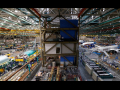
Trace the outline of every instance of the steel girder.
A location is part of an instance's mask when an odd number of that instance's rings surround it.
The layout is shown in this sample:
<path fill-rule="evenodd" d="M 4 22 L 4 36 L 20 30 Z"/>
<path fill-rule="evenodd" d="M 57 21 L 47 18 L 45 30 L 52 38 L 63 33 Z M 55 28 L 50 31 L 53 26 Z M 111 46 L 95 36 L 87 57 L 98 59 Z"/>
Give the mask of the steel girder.
<path fill-rule="evenodd" d="M 94 25 L 90 27 L 89 27 L 86 29 L 80 30 L 80 33 L 84 34 L 84 33 L 88 32 L 102 28 L 108 26 L 108 27 L 111 26 L 111 23 L 109 26 L 109 23 L 114 21 L 114 22 L 120 19 L 120 17 L 116 17 L 111 19 L 98 24 L 99 25 Z M 108 12 L 103 14 L 103 15 L 100 15 L 104 17 L 104 15 L 108 15 L 112 12 L 114 12 L 116 10 L 115 9 L 108 11 Z M 112 23 L 112 25 L 113 25 L 118 24 L 119 24 L 119 22 L 117 23 Z M 118 9 L 117 7 L 116 11 Z M 102 17 L 97 17 L 100 18 Z M 99 27 L 94 27 L 97 26 Z"/>

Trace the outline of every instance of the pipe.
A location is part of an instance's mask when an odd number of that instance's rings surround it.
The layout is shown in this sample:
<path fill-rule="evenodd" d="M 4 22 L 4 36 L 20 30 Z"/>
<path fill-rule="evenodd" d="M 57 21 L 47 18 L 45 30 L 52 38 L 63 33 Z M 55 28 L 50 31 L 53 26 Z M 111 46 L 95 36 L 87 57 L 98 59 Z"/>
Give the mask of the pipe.
<path fill-rule="evenodd" d="M 39 16 L 40 19 L 41 17 L 41 16 L 35 8 L 29 8 L 32 10 Z"/>
<path fill-rule="evenodd" d="M 86 25 L 90 24 L 90 23 L 100 19 L 100 18 L 104 17 L 109 14 L 117 10 L 118 9 L 120 8 L 116 8 L 114 9 L 113 9 L 104 14 L 99 17 L 98 17 L 93 20 L 92 20 L 85 24 L 80 27 L 82 27 Z"/>
<path fill-rule="evenodd" d="M 84 9 L 80 10 L 80 13 L 78 15 L 79 18 L 80 16 L 87 8 L 82 8 Z"/>

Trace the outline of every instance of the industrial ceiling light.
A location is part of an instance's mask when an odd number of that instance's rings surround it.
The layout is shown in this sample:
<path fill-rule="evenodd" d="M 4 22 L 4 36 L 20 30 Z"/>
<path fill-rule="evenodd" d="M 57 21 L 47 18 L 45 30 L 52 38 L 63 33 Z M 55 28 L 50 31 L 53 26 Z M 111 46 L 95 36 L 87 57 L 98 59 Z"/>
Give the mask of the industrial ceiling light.
<path fill-rule="evenodd" d="M 18 12 L 16 9 L 14 12 Z"/>

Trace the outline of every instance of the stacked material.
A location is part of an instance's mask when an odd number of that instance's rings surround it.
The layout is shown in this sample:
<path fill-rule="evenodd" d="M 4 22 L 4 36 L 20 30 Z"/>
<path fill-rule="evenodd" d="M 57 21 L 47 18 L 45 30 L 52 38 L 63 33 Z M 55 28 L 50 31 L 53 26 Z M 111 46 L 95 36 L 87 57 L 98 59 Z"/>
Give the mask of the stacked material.
<path fill-rule="evenodd" d="M 54 67 L 52 67 L 49 78 L 48 77 L 48 81 L 51 81 L 52 79 L 53 74 L 54 70 Z"/>
<path fill-rule="evenodd" d="M 57 67 L 57 70 L 56 81 L 59 81 L 60 73 L 60 67 Z"/>

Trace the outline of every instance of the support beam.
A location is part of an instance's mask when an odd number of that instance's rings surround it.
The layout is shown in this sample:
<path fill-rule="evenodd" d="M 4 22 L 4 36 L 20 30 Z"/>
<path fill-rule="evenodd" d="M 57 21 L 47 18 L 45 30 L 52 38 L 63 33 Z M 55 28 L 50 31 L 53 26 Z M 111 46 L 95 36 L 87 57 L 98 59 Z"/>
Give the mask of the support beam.
<path fill-rule="evenodd" d="M 78 15 L 79 18 L 80 16 L 87 8 L 83 8 Z"/>
<path fill-rule="evenodd" d="M 51 22 L 59 16 L 60 15 L 57 15 L 50 21 L 47 22 Z"/>
<path fill-rule="evenodd" d="M 44 60 L 42 60 L 43 59 L 42 50 L 42 42 L 41 38 L 42 40 L 41 36 L 42 38 L 41 29 L 41 24 L 40 19 L 39 17 L 39 21 L 40 33 L 40 45 L 41 49 L 40 52 L 41 54 L 42 66 L 44 66 Z"/>
<path fill-rule="evenodd" d="M 32 10 L 39 16 L 40 19 L 41 17 L 41 16 L 35 8 L 29 8 Z"/>
<path fill-rule="evenodd" d="M 63 44 L 63 45 L 73 52 L 74 52 L 72 49 L 67 46 L 68 45 Z"/>
<path fill-rule="evenodd" d="M 52 49 L 58 44 L 56 43 L 55 45 L 50 48 L 50 49 L 45 52 L 46 53 L 50 51 Z"/>
<path fill-rule="evenodd" d="M 76 39 L 74 38 L 66 32 L 63 30 L 61 30 L 65 33 L 74 40 Z"/>
<path fill-rule="evenodd" d="M 43 56 L 75 56 L 77 54 L 75 53 L 71 53 L 73 54 L 69 53 L 64 53 L 66 54 L 46 54 Z"/>
<path fill-rule="evenodd" d="M 55 59 L 51 60 L 48 64 L 47 62 L 46 68 L 50 63 L 53 63 L 51 62 Z"/>
<path fill-rule="evenodd" d="M 78 39 L 77 41 L 67 41 L 63 42 L 57 41 L 58 42 L 52 41 L 48 41 L 42 42 L 47 44 L 54 43 L 78 43 Z"/>
<path fill-rule="evenodd" d="M 26 9 L 37 18 L 39 19 L 39 18 L 31 9 L 27 8 Z"/>
<path fill-rule="evenodd" d="M 72 23 L 64 17 L 61 15 L 62 19 L 63 18 L 72 25 L 76 28 L 78 27 Z"/>
<path fill-rule="evenodd" d="M 51 35 L 48 36 L 45 40 L 45 41 L 51 37 L 54 33 L 55 32 L 57 31 L 53 31 Z"/>
<path fill-rule="evenodd" d="M 78 28 L 42 28 L 42 32 L 43 30 L 47 31 L 56 30 L 56 31 L 61 30 L 78 30 L 80 28 L 76 27 Z"/>
<path fill-rule="evenodd" d="M 71 65 L 73 65 L 68 59 L 63 56 L 62 57 L 68 61 Z"/>

